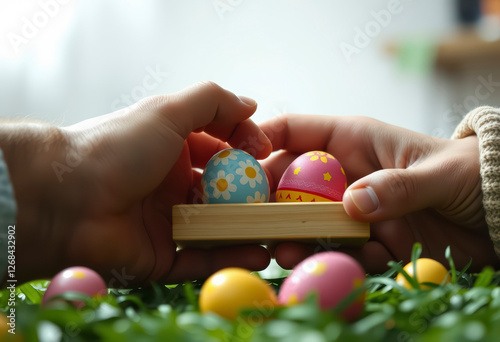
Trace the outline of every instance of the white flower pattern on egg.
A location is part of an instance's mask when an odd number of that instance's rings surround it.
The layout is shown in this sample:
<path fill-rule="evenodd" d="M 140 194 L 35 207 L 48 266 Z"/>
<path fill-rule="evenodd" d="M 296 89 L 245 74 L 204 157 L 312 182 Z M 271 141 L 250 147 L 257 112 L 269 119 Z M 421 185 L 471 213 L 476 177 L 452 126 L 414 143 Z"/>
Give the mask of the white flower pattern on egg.
<path fill-rule="evenodd" d="M 203 193 L 200 194 L 205 204 L 226 203 L 243 203 L 268 202 L 270 193 L 269 184 L 264 170 L 257 160 L 245 151 L 232 149 L 222 150 L 213 155 L 206 165 L 202 175 L 202 181 Z"/>
<path fill-rule="evenodd" d="M 247 196 L 247 203 L 266 203 L 266 197 L 264 193 L 262 194 L 258 191 L 256 191 L 254 196 Z"/>
<path fill-rule="evenodd" d="M 228 165 L 230 159 L 231 160 L 236 160 L 237 158 L 236 156 L 240 154 L 238 151 L 226 149 L 226 150 L 221 151 L 217 156 L 214 161 L 214 166 L 216 166 L 220 163 L 223 165 Z"/>
<path fill-rule="evenodd" d="M 240 168 L 236 169 L 236 174 L 241 175 L 240 182 L 242 185 L 249 184 L 251 188 L 255 188 L 256 184 L 257 183 L 261 184 L 263 177 L 258 166 L 254 165 L 251 160 L 247 160 L 246 162 L 244 161 L 239 162 Z"/>
<path fill-rule="evenodd" d="M 233 174 L 228 174 L 227 177 L 223 170 L 220 170 L 217 174 L 217 178 L 210 180 L 210 186 L 214 188 L 213 195 L 217 200 L 221 195 L 226 200 L 230 200 L 231 196 L 230 192 L 236 192 L 237 186 L 232 183 L 235 178 Z"/>

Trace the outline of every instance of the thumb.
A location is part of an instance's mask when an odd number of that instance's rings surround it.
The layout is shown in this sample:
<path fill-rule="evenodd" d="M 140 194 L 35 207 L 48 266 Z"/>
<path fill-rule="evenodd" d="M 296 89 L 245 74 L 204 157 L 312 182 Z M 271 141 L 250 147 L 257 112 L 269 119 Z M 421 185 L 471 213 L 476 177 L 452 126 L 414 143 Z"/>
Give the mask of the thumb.
<path fill-rule="evenodd" d="M 441 199 L 444 192 L 440 186 L 433 181 L 436 177 L 430 172 L 416 168 L 408 169 L 386 169 L 377 171 L 353 183 L 345 192 L 343 198 L 343 204 L 346 211 L 352 218 L 361 221 L 368 221 L 372 222 L 397 218 L 401 217 L 408 213 L 420 210 L 429 207 L 433 207 L 437 205 Z"/>
<path fill-rule="evenodd" d="M 168 127 L 176 132 L 185 139 L 194 131 L 198 132 L 202 131 L 224 142 L 228 142 L 231 146 L 245 150 L 258 158 L 265 158 L 271 153 L 272 149 L 271 143 L 264 133 L 250 118 L 257 108 L 257 103 L 252 99 L 242 96 L 238 96 L 212 82 L 200 82 L 181 91 L 167 96 L 159 107 L 160 118 L 166 119 Z"/>

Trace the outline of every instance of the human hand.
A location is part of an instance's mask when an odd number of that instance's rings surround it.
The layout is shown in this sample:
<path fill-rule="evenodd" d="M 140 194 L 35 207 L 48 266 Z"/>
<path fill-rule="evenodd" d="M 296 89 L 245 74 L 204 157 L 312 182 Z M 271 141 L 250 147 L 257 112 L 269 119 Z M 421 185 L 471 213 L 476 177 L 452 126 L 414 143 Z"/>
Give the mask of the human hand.
<path fill-rule="evenodd" d="M 270 141 L 249 118 L 257 108 L 254 100 L 239 97 L 210 82 L 195 85 L 175 94 L 149 97 L 130 107 L 64 128 L 58 128 L 43 124 L 11 122 L 0 127 L 0 141 L 10 173 L 18 206 L 17 223 L 17 275 L 19 281 L 50 276 L 68 266 L 81 265 L 93 268 L 108 280 L 108 286 L 133 286 L 152 280 L 173 282 L 206 277 L 222 267 L 238 266 L 250 269 L 264 269 L 269 263 L 269 253 L 261 246 L 230 247 L 211 250 L 184 249 L 176 252 L 171 230 L 171 208 L 174 204 L 186 202 L 192 193 L 194 168 L 203 166 L 200 161 L 210 158 L 213 151 L 205 147 L 205 140 L 212 136 L 234 146 L 252 146 L 245 141 L 250 137 L 258 137 L 264 148 L 255 151 L 255 157 L 264 159 L 271 151 Z M 191 134 L 203 130 L 205 134 Z"/>
<path fill-rule="evenodd" d="M 447 264 L 443 254 L 448 244 L 457 267 L 462 267 L 472 258 L 471 270 L 478 270 L 486 265 L 497 265 L 499 262 L 488 234 L 482 203 L 481 181 L 479 173 L 479 155 L 477 138 L 473 136 L 458 140 L 439 139 L 414 132 L 365 117 L 344 117 L 301 115 L 284 115 L 259 125 L 269 137 L 275 150 L 286 150 L 263 162 L 272 175 L 273 183 L 277 185 L 284 170 L 297 155 L 312 150 L 320 150 L 328 152 L 337 158 L 345 170 L 349 186 L 344 195 L 343 202 L 346 212 L 356 220 L 371 222 L 371 238 L 361 249 L 340 249 L 359 260 L 369 273 L 380 273 L 386 270 L 388 260 L 409 262 L 413 243 L 422 242 L 424 256 L 433 258 Z M 290 268 L 321 247 L 295 243 L 282 243 L 275 248 L 275 258 L 282 267 Z M 282 127 L 278 131 L 271 127 Z"/>

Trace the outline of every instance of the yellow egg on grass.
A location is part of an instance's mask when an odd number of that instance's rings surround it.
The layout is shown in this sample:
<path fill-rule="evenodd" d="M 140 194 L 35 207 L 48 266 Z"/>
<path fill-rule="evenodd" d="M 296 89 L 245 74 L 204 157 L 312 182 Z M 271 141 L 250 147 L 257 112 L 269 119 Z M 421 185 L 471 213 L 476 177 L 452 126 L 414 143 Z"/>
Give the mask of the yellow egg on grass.
<path fill-rule="evenodd" d="M 450 276 L 447 269 L 443 265 L 437 261 L 433 259 L 427 258 L 420 258 L 416 260 L 416 272 L 417 280 L 419 284 L 428 283 L 433 283 L 439 285 L 450 281 Z M 401 285 L 408 289 L 414 288 L 400 272 L 396 278 L 396 282 Z M 413 277 L 414 271 L 413 265 L 412 261 L 403 268 L 410 277 Z M 433 287 L 424 285 L 420 285 L 422 289 L 429 289 Z"/>
<path fill-rule="evenodd" d="M 226 268 L 215 273 L 205 281 L 201 289 L 199 300 L 201 313 L 213 312 L 227 319 L 235 319 L 242 309 L 253 309 L 262 310 L 262 314 L 268 314 L 270 310 L 277 306 L 277 297 L 273 290 L 268 284 L 258 277 L 252 274 L 247 270 L 239 268 Z"/>

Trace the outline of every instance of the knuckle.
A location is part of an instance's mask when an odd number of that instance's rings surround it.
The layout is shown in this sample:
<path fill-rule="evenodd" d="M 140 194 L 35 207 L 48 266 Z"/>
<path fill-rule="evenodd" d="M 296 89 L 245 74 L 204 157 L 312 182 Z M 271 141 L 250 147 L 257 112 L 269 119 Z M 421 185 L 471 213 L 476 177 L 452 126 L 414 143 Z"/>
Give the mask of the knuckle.
<path fill-rule="evenodd" d="M 200 81 L 195 84 L 196 89 L 197 88 L 203 90 L 215 92 L 219 92 L 222 91 L 222 88 L 216 83 L 212 81 Z"/>
<path fill-rule="evenodd" d="M 136 105 L 139 110 L 146 111 L 159 109 L 165 106 L 169 101 L 169 95 L 151 95 L 153 96 L 148 96 L 140 100 L 136 103 Z"/>

